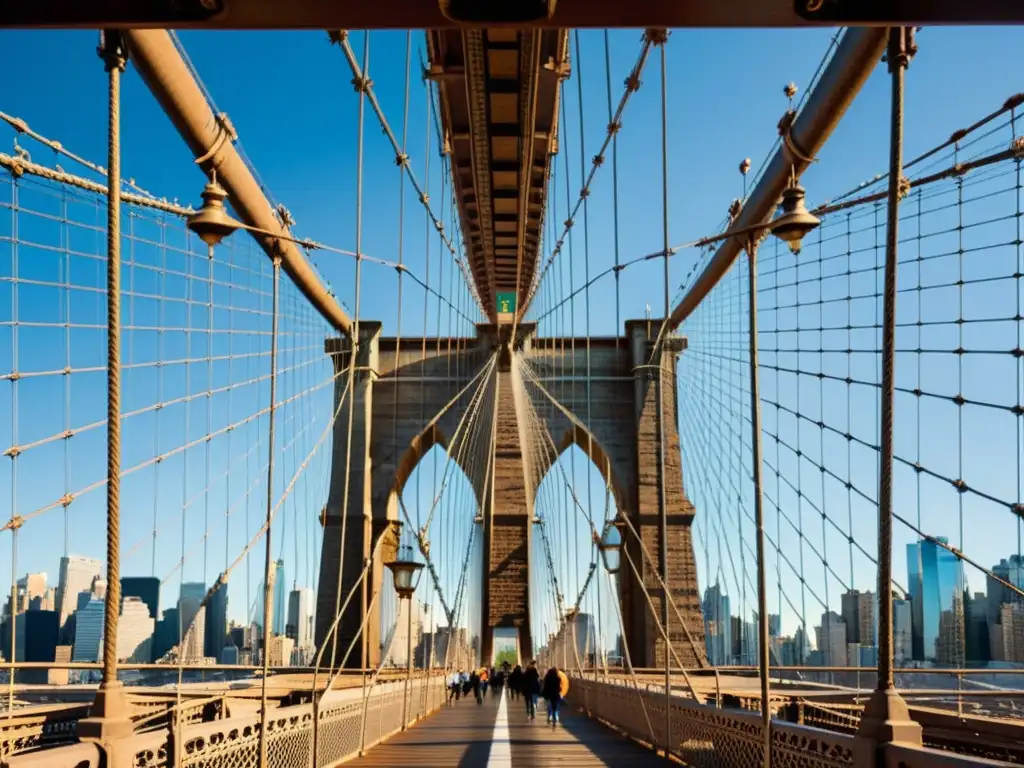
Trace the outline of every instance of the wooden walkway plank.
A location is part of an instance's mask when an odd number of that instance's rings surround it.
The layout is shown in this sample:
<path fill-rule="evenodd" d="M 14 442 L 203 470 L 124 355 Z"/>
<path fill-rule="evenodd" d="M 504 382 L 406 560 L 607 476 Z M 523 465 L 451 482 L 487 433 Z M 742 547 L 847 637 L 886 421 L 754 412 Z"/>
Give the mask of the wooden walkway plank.
<path fill-rule="evenodd" d="M 370 749 L 363 757 L 353 760 L 348 764 L 368 768 L 409 768 L 413 766 L 428 766 L 432 768 L 485 768 L 488 763 L 498 702 L 488 696 L 480 706 L 470 696 L 441 709 L 404 731 L 397 733 L 382 743 Z"/>
<path fill-rule="evenodd" d="M 559 715 L 561 721 L 556 727 L 546 723 L 547 707 L 544 699 L 538 700 L 536 720 L 527 720 L 524 701 L 520 699 L 509 702 L 509 729 L 512 746 L 512 768 L 594 768 L 598 766 L 613 766 L 617 768 L 666 768 L 671 764 L 628 738 L 589 718 L 574 707 L 563 703 Z"/>
<path fill-rule="evenodd" d="M 595 768 L 599 766 L 638 768 L 666 768 L 666 761 L 627 738 L 591 719 L 568 705 L 563 705 L 560 724 L 554 727 L 546 723 L 546 701 L 538 701 L 536 721 L 527 720 L 524 700 L 506 697 L 508 747 L 498 750 L 504 754 L 503 765 L 507 766 L 510 752 L 512 768 Z M 490 768 L 499 768 L 492 758 L 492 743 L 500 701 L 489 695 L 478 706 L 471 697 L 446 707 L 403 732 L 398 733 L 350 763 L 361 768 L 410 768 L 415 765 L 433 768 Z"/>

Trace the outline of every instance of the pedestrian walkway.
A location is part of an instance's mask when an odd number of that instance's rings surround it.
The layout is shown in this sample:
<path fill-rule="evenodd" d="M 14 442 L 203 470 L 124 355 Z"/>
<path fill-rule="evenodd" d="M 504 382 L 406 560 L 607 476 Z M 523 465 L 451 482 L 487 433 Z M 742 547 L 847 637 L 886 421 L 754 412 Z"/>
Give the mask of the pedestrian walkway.
<path fill-rule="evenodd" d="M 470 696 L 440 711 L 373 748 L 351 764 L 367 768 L 407 768 L 420 765 L 438 768 L 578 768 L 597 766 L 627 766 L 631 768 L 665 768 L 665 761 L 632 741 L 592 720 L 568 705 L 564 705 L 561 722 L 556 728 L 545 723 L 546 710 L 543 700 L 539 701 L 537 720 L 528 720 L 522 698 L 513 701 L 506 695 L 502 701 L 489 696 L 478 706 Z"/>

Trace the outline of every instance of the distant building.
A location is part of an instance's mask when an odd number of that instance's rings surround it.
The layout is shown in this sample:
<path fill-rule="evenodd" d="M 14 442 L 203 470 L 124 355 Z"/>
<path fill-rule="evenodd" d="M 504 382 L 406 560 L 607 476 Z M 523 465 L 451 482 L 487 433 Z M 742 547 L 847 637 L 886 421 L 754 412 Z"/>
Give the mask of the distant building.
<path fill-rule="evenodd" d="M 913 658 L 913 637 L 911 600 L 900 598 L 897 593 L 893 593 L 892 601 L 893 605 L 893 624 L 894 658 L 897 667 L 906 666 Z"/>
<path fill-rule="evenodd" d="M 102 647 L 105 605 L 105 600 L 93 597 L 76 615 L 73 655 L 73 662 L 99 662 Z"/>
<path fill-rule="evenodd" d="M 279 635 L 271 638 L 268 653 L 270 666 L 274 667 L 289 666 L 291 661 L 291 657 L 294 644 L 293 640 L 283 635 Z"/>
<path fill-rule="evenodd" d="M 162 619 L 156 624 L 152 654 L 155 661 L 159 661 L 171 651 L 180 641 L 180 623 L 178 607 L 165 609 Z"/>
<path fill-rule="evenodd" d="M 232 665 L 240 663 L 239 658 L 239 648 L 234 645 L 227 645 L 222 648 L 219 660 L 220 664 Z"/>
<path fill-rule="evenodd" d="M 1024 589 L 1024 556 L 1015 554 L 991 567 L 993 576 L 986 575 L 986 614 L 989 624 L 997 624 L 1000 620 L 1002 605 L 1022 602 L 1021 596 L 998 580 L 1000 579 L 1020 589 Z"/>
<path fill-rule="evenodd" d="M 769 614 L 768 618 L 769 634 L 770 637 L 777 637 L 781 635 L 781 617 L 777 614 Z"/>
<path fill-rule="evenodd" d="M 204 640 L 205 656 L 215 659 L 219 659 L 228 639 L 228 591 L 226 585 L 221 585 L 219 589 L 211 596 L 206 607 L 205 642 Z"/>
<path fill-rule="evenodd" d="M 863 592 L 854 588 L 841 595 L 842 617 L 846 625 L 847 637 L 847 643 L 868 646 L 877 646 L 877 602 L 876 595 L 871 591 Z"/>
<path fill-rule="evenodd" d="M 32 610 L 48 610 L 42 605 L 47 593 L 47 573 L 34 573 L 17 580 L 15 593 L 16 597 L 16 603 L 14 613 L 20 613 Z"/>
<path fill-rule="evenodd" d="M 55 608 L 58 613 L 60 630 L 64 632 L 68 620 L 76 610 L 79 593 L 85 591 L 91 592 L 95 580 L 101 578 L 103 567 L 101 561 L 91 558 L 72 555 L 61 557 L 59 579 L 56 595 L 56 604 Z"/>
<path fill-rule="evenodd" d="M 140 598 L 148 609 L 150 617 L 157 621 L 160 617 L 159 609 L 160 581 L 157 577 L 125 577 L 121 579 L 122 599 L 130 596 Z"/>
<path fill-rule="evenodd" d="M 937 661 L 940 653 L 948 661 L 956 656 L 955 647 L 962 648 L 964 643 L 963 608 L 962 598 L 964 586 L 962 563 L 952 552 L 930 540 L 923 540 L 907 545 L 908 583 L 912 601 L 913 658 L 919 661 Z M 948 538 L 938 537 L 937 542 L 948 545 Z"/>
<path fill-rule="evenodd" d="M 287 613 L 287 599 L 284 563 L 283 560 L 278 560 L 273 571 L 272 590 L 273 598 L 271 624 L 273 634 L 280 635 L 286 635 Z"/>
<path fill-rule="evenodd" d="M 728 596 L 722 592 L 720 585 L 716 583 L 705 590 L 702 608 L 705 633 L 705 641 L 709 663 L 714 666 L 721 666 L 729 664 L 733 654 L 733 624 L 730 612 L 730 601 Z"/>
<path fill-rule="evenodd" d="M 1024 605 L 1004 603 L 1001 607 L 999 623 L 992 628 L 993 642 L 993 650 L 1000 655 L 994 660 L 1016 663 L 1024 662 Z"/>
<path fill-rule="evenodd" d="M 306 587 L 301 587 L 293 590 L 289 593 L 287 626 L 285 634 L 295 640 L 296 649 L 308 649 L 313 647 L 314 596 L 313 589 Z"/>
<path fill-rule="evenodd" d="M 58 634 L 58 614 L 54 611 L 25 611 L 18 616 L 15 626 L 15 652 L 14 661 L 19 662 L 55 662 Z M 48 680 L 48 669 L 26 669 L 17 671 L 16 681 L 20 683 L 37 684 L 46 684 Z"/>
<path fill-rule="evenodd" d="M 179 609 L 180 630 L 182 639 L 179 651 L 180 657 L 185 663 L 197 663 L 205 657 L 206 609 L 202 604 L 207 592 L 205 584 L 200 582 L 182 584 L 178 605 Z"/>
<path fill-rule="evenodd" d="M 48 670 L 47 685 L 68 685 L 70 680 L 70 670 L 66 668 L 62 669 L 53 668 Z M 72 645 L 58 645 L 55 649 L 54 662 L 60 664 L 65 664 L 72 661 Z"/>
<path fill-rule="evenodd" d="M 964 598 L 965 632 L 966 636 L 965 657 L 967 665 L 985 665 L 992 659 L 989 634 L 989 626 L 987 618 L 987 599 L 984 593 L 978 592 L 972 597 L 965 589 Z"/>
<path fill-rule="evenodd" d="M 148 663 L 152 661 L 153 641 L 155 622 L 151 616 L 147 604 L 137 596 L 131 595 L 123 599 L 118 627 L 117 646 L 118 660 L 136 663 Z"/>
<path fill-rule="evenodd" d="M 822 656 L 821 666 L 836 667 L 848 666 L 847 651 L 847 627 L 843 617 L 831 611 L 822 614 L 821 625 L 815 628 L 817 636 L 817 646 Z"/>

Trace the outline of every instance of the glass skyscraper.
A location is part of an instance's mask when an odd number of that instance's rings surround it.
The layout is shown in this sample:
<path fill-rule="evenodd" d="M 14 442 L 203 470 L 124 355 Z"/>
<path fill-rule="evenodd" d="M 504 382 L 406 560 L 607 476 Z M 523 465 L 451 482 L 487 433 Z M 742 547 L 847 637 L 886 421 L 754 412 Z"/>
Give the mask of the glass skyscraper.
<path fill-rule="evenodd" d="M 952 552 L 930 541 L 923 540 L 907 545 L 908 581 L 911 596 L 912 618 L 912 639 L 913 659 L 920 661 L 952 661 L 945 651 L 963 646 L 963 592 L 964 584 L 962 563 Z M 945 537 L 936 537 L 943 545 L 949 542 Z"/>
<path fill-rule="evenodd" d="M 716 667 L 729 664 L 731 659 L 733 642 L 729 597 L 722 592 L 718 583 L 705 589 L 703 607 L 706 646 L 709 662 Z"/>
<path fill-rule="evenodd" d="M 273 603 L 271 624 L 273 635 L 286 635 L 287 615 L 287 599 L 284 564 L 283 560 L 277 560 L 275 569 L 273 583 Z"/>

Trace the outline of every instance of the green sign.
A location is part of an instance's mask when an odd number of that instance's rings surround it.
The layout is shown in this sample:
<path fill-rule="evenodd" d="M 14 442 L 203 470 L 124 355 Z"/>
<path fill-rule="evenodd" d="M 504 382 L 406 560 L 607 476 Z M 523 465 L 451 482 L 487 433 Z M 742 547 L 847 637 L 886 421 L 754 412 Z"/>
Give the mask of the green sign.
<path fill-rule="evenodd" d="M 516 311 L 516 296 L 515 292 L 500 292 L 496 293 L 497 309 L 498 313 L 511 313 Z"/>

